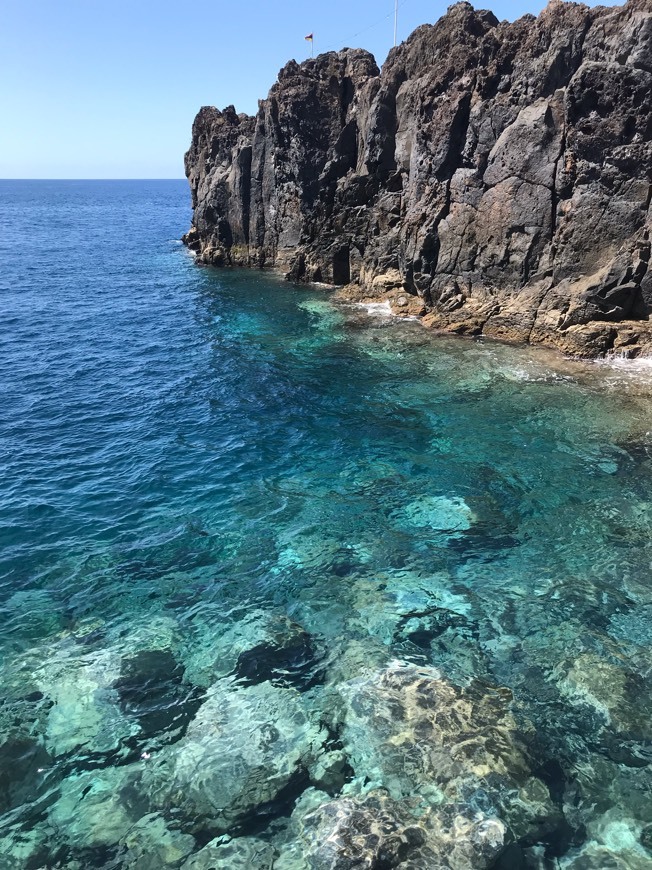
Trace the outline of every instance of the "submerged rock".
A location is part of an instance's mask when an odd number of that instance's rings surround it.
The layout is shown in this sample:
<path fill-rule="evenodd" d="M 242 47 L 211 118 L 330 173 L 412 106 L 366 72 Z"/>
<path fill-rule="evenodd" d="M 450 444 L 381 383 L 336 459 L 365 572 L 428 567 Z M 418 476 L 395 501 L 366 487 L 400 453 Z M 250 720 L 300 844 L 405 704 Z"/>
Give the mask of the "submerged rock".
<path fill-rule="evenodd" d="M 43 771 L 48 768 L 52 760 L 45 748 L 37 739 L 14 728 L 11 732 L 0 735 L 0 814 L 35 798 L 41 789 L 44 780 Z"/>
<path fill-rule="evenodd" d="M 584 837 L 572 845 L 579 846 L 585 839 L 587 844 L 612 852 L 629 853 L 651 860 L 645 846 L 645 833 L 650 817 L 650 794 L 652 790 L 652 770 L 650 766 L 639 768 L 616 763 L 602 753 L 593 753 L 585 757 L 578 751 L 573 777 L 564 790 L 564 814 L 574 828 L 584 832 Z M 571 850 L 569 856 L 578 854 Z"/>
<path fill-rule="evenodd" d="M 32 661 L 29 657 L 13 661 L 8 657 L 0 671 L 3 695 L 0 699 L 0 814 L 34 800 L 51 786 L 52 780 L 58 778 L 61 774 L 52 770 L 52 756 L 46 745 L 45 733 L 52 702 L 38 688 L 33 678 Z"/>
<path fill-rule="evenodd" d="M 303 690 L 322 679 L 319 662 L 321 655 L 313 638 L 301 625 L 283 615 L 257 610 L 240 614 L 243 618 L 237 619 L 238 614 L 230 614 L 229 623 L 217 617 L 208 624 L 198 623 L 187 644 L 183 659 L 186 675 L 196 685 L 208 687 L 221 677 L 232 676 L 247 685 L 269 680 L 275 685 Z"/>
<path fill-rule="evenodd" d="M 511 780 L 525 781 L 530 770 L 516 723 L 509 710 L 511 697 L 508 691 L 477 684 L 466 690 L 460 690 L 448 683 L 437 670 L 427 667 L 422 668 L 397 662 L 383 670 L 369 674 L 344 685 L 340 689 L 347 702 L 344 732 L 345 743 L 356 772 L 382 784 L 397 798 L 421 789 L 434 790 L 433 794 L 441 798 L 445 792 L 452 797 L 458 796 L 465 779 L 472 777 L 483 778 L 494 772 Z"/>
<path fill-rule="evenodd" d="M 641 832 L 639 839 L 642 846 L 652 855 L 652 823 L 645 826 Z"/>
<path fill-rule="evenodd" d="M 473 512 L 462 498 L 458 497 L 434 496 L 423 496 L 393 514 L 393 519 L 401 525 L 450 534 L 466 531 L 470 529 L 475 519 Z"/>
<path fill-rule="evenodd" d="M 146 766 L 142 779 L 141 788 L 151 804 L 164 812 L 174 811 L 187 830 L 207 830 L 216 834 L 227 831 L 237 824 L 244 824 L 251 814 L 265 815 L 265 807 L 292 790 L 293 782 L 301 783 L 307 779 L 306 769 L 327 737 L 326 732 L 308 718 L 296 690 L 277 688 L 266 682 L 238 689 L 228 680 L 211 687 L 208 698 L 189 727 L 185 737 Z M 273 806 L 266 811 L 273 816 Z"/>
<path fill-rule="evenodd" d="M 130 718 L 138 723 L 141 737 L 153 736 L 170 731 L 180 733 L 192 718 L 201 702 L 199 693 L 184 683 L 184 669 L 169 650 L 142 650 L 122 659 L 119 677 L 113 687 L 118 694 L 121 710 Z"/>
<path fill-rule="evenodd" d="M 63 612 L 47 590 L 39 589 L 31 589 L 16 591 L 2 606 L 1 611 L 7 622 L 5 631 L 16 637 L 34 640 L 42 639 L 61 632 L 65 624 L 65 620 Z"/>
<path fill-rule="evenodd" d="M 554 805 L 545 784 L 533 776 L 523 732 L 510 711 L 511 697 L 510 691 L 476 681 L 467 688 L 459 689 L 448 682 L 434 668 L 397 664 L 352 681 L 340 688 L 347 704 L 342 732 L 343 745 L 358 779 L 386 789 L 395 800 L 420 799 L 431 805 L 460 805 L 499 818 L 506 823 L 515 839 L 535 842 L 546 838 L 561 821 L 561 813 Z"/>
<path fill-rule="evenodd" d="M 633 767 L 644 767 L 652 762 L 652 699 L 649 679 L 594 653 L 585 652 L 557 666 L 555 675 L 562 695 L 568 704 L 592 711 L 593 726 L 584 730 L 585 739 L 589 745 L 596 744 L 615 761 Z"/>
<path fill-rule="evenodd" d="M 165 868 L 179 868 L 186 857 L 192 852 L 196 845 L 193 837 L 170 829 L 162 816 L 155 814 L 148 814 L 139 819 L 122 839 L 121 844 L 124 850 L 122 858 L 124 866 L 130 870 L 165 870 Z"/>
<path fill-rule="evenodd" d="M 347 757 L 344 751 L 340 749 L 326 751 L 319 755 L 309 768 L 310 780 L 315 788 L 330 794 L 336 794 L 342 789 L 352 773 Z"/>
<path fill-rule="evenodd" d="M 48 812 L 48 824 L 58 832 L 62 840 L 70 847 L 77 850 L 94 849 L 115 846 L 126 836 L 141 815 L 138 808 L 132 807 L 129 800 L 129 790 L 138 770 L 137 766 L 114 768 L 68 776 L 61 784 L 59 797 Z"/>
<path fill-rule="evenodd" d="M 272 844 L 254 838 L 246 837 L 231 839 L 227 837 L 220 837 L 210 842 L 198 852 L 190 857 L 182 866 L 182 870 L 220 870 L 220 868 L 229 868 L 229 870 L 272 870 L 277 852 Z"/>
<path fill-rule="evenodd" d="M 382 791 L 373 791 L 361 797 L 344 797 L 324 803 L 304 813 L 297 821 L 299 839 L 302 845 L 305 864 L 311 870 L 348 870 L 352 868 L 402 868 L 412 870 L 419 868 L 487 868 L 503 849 L 507 831 L 502 823 L 469 808 L 450 805 L 443 810 L 412 806 L 395 800 Z M 279 863 L 281 870 L 295 866 L 287 859 Z"/>
<path fill-rule="evenodd" d="M 133 632 L 115 631 L 113 637 L 103 633 L 101 640 L 85 635 L 66 634 L 53 643 L 38 645 L 6 662 L 1 672 L 6 694 L 0 706 L 0 726 L 11 720 L 19 722 L 21 730 L 38 737 L 49 755 L 58 760 L 93 756 L 94 765 L 119 756 L 125 758 L 135 751 L 138 743 L 168 732 L 182 731 L 201 701 L 199 693 L 185 679 L 184 669 L 175 656 L 176 644 L 166 619 L 151 619 L 148 628 L 136 626 Z"/>
<path fill-rule="evenodd" d="M 323 680 L 319 665 L 319 656 L 311 636 L 298 624 L 285 620 L 282 625 L 278 625 L 275 630 L 271 630 L 269 639 L 260 643 L 253 647 L 240 653 L 234 671 L 235 678 L 246 685 L 254 684 L 268 680 L 274 685 L 284 687 L 294 687 L 302 691 Z"/>
<path fill-rule="evenodd" d="M 35 868 L 47 867 L 50 853 L 52 831 L 43 825 L 31 823 L 26 825 L 16 824 L 9 826 L 3 826 L 0 836 L 0 852 L 3 862 L 3 870 L 35 870 Z"/>
<path fill-rule="evenodd" d="M 476 677 L 489 677 L 488 658 L 479 645 L 479 626 L 464 614 L 441 607 L 432 607 L 405 613 L 398 622 L 392 638 L 392 645 L 400 658 L 419 663 L 427 662 L 443 669 L 448 677 L 462 684 Z"/>
<path fill-rule="evenodd" d="M 650 858 L 642 853 L 634 850 L 614 851 L 598 844 L 590 843 L 579 850 L 573 852 L 561 860 L 559 864 L 560 870 L 647 870 L 650 865 Z"/>
<path fill-rule="evenodd" d="M 62 756 L 77 751 L 104 753 L 116 751 L 123 740 L 136 735 L 139 729 L 137 724 L 127 719 L 120 708 L 118 692 L 112 687 L 119 678 L 121 659 L 114 649 L 81 653 L 75 644 L 67 643 L 55 650 L 51 658 L 43 662 L 34 675 L 38 687 L 53 704 L 48 714 L 46 732 L 46 746 L 53 756 Z"/>

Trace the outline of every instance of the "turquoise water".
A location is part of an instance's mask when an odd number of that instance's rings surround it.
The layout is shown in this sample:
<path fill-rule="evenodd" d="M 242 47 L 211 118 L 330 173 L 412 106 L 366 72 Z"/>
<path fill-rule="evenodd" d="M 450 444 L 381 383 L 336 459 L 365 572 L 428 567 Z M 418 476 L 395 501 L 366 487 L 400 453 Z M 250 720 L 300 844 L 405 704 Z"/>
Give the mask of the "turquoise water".
<path fill-rule="evenodd" d="M 0 651 L 0 851 L 8 868 L 321 867 L 652 867 L 652 579 L 651 369 L 572 363 L 539 351 L 430 335 L 415 322 L 398 322 L 360 307 L 333 305 L 326 290 L 292 286 L 264 273 L 199 269 L 177 240 L 190 221 L 184 182 L 0 182 L 0 373 L 4 400 L 0 409 Z M 357 830 L 364 857 L 390 836 L 404 845 L 358 862 L 324 853 L 324 842 L 337 842 L 329 812 Z M 454 859 L 443 844 L 465 838 L 460 821 L 498 825 L 500 845 Z M 391 836 L 364 827 L 383 811 Z M 418 826 L 418 845 L 405 832 Z"/>

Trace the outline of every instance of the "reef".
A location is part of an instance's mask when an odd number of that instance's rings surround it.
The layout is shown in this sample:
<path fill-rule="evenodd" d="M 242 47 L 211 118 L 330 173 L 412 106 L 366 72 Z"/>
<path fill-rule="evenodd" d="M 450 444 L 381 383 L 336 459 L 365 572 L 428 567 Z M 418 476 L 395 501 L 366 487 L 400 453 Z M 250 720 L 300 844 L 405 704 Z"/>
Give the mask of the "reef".
<path fill-rule="evenodd" d="M 538 17 L 527 15 L 514 22 L 499 22 L 490 11 L 476 11 L 468 2 L 456 3 L 435 25 L 425 24 L 391 52 L 380 71 L 368 51 L 348 48 L 284 67 L 255 117 L 205 106 L 198 112 L 185 162 L 195 216 L 184 241 L 204 264 L 279 268 L 292 280 L 339 284 L 342 299 L 389 300 L 395 312 L 416 315 L 431 327 L 456 333 L 549 345 L 569 354 L 593 357 L 613 352 L 633 357 L 652 348 L 652 273 L 650 269 L 650 204 L 652 189 L 652 7 L 650 0 L 630 0 L 620 7 L 596 7 L 553 0 Z"/>

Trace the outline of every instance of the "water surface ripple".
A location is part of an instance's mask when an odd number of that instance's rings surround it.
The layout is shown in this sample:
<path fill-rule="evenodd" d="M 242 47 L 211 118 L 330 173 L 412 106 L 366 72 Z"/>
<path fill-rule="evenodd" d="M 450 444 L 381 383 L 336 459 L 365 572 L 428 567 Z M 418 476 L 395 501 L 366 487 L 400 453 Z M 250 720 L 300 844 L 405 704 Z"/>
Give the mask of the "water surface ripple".
<path fill-rule="evenodd" d="M 190 222 L 185 182 L 0 182 L 0 372 L 3 400 L 0 410 L 0 647 L 0 851 L 3 868 L 271 868 L 290 870 L 351 867 L 642 868 L 652 866 L 652 477 L 649 369 L 568 362 L 540 351 L 432 336 L 415 323 L 397 323 L 359 309 L 334 306 L 323 289 L 294 287 L 264 273 L 199 269 L 177 240 Z"/>

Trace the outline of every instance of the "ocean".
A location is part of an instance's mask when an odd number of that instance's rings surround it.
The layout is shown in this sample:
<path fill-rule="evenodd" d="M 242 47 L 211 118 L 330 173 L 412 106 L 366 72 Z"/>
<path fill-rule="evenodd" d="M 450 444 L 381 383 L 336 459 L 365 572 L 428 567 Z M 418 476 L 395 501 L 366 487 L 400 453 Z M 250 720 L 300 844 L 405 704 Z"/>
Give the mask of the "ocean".
<path fill-rule="evenodd" d="M 0 186 L 0 621 L 0 852 L 3 868 L 159 868 L 530 867 L 651 867 L 652 851 L 652 370 L 644 363 L 582 363 L 539 350 L 431 334 L 416 322 L 391 319 L 381 310 L 332 303 L 328 289 L 292 285 L 267 272 L 199 268 L 178 240 L 191 221 L 185 181 L 1 181 Z M 337 863 L 332 843 L 364 863 Z M 442 863 L 467 839 L 462 863 Z"/>

